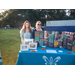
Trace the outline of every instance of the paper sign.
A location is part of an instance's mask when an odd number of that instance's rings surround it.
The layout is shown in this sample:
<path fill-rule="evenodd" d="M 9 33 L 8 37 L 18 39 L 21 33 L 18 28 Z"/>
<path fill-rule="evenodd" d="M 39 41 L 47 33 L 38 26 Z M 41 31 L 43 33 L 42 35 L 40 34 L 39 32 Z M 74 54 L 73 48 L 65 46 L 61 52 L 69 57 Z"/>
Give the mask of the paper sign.
<path fill-rule="evenodd" d="M 59 45 L 59 42 L 54 42 L 54 45 Z"/>
<path fill-rule="evenodd" d="M 35 37 L 39 37 L 40 36 L 38 32 L 36 35 L 35 33 Z"/>
<path fill-rule="evenodd" d="M 64 52 L 61 50 L 57 51 L 60 52 Z"/>
<path fill-rule="evenodd" d="M 39 41 L 40 39 L 40 37 L 35 37 L 35 41 Z"/>
<path fill-rule="evenodd" d="M 47 53 L 57 53 L 57 51 L 55 50 L 46 50 Z"/>

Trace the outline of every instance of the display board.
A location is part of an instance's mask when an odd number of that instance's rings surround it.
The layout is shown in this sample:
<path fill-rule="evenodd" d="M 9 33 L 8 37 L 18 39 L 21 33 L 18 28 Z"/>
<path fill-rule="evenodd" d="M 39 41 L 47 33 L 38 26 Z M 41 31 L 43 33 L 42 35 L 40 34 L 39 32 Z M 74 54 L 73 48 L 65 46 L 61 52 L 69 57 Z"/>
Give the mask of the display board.
<path fill-rule="evenodd" d="M 41 41 L 39 40 L 44 39 L 44 31 L 35 31 L 35 41 Z"/>
<path fill-rule="evenodd" d="M 44 31 L 44 38 L 45 42 L 44 40 L 44 45 L 50 47 L 54 48 L 54 31 Z"/>
<path fill-rule="evenodd" d="M 73 34 L 75 33 L 71 32 L 64 32 L 63 39 L 63 48 L 65 48 L 69 50 L 72 50 L 73 38 Z"/>
<path fill-rule="evenodd" d="M 43 46 L 44 44 L 44 31 L 35 31 L 35 39 L 34 37 L 35 43 L 36 41 L 38 45 L 36 46 Z"/>
<path fill-rule="evenodd" d="M 60 31 L 36 31 L 35 34 L 35 42 L 38 42 L 38 45 L 41 46 L 45 46 L 53 48 L 64 48 L 70 50 L 72 50 L 73 45 L 72 47 L 72 45 L 74 41 L 73 42 L 73 37 L 74 33 L 73 32 L 69 32 L 63 31 L 64 32 Z"/>

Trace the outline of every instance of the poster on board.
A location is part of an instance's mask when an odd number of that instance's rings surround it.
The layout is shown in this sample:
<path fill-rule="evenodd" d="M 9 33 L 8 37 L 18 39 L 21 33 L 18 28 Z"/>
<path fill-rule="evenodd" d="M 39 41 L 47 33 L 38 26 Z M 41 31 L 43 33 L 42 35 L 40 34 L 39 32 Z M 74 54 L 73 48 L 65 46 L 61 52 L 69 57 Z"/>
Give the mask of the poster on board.
<path fill-rule="evenodd" d="M 53 48 L 64 48 L 69 50 L 73 50 L 74 48 L 75 40 L 74 42 L 75 39 L 73 37 L 75 34 L 74 32 L 70 32 L 62 31 L 64 32 L 58 31 L 47 31 L 41 32 L 43 31 L 39 31 L 35 32 L 35 41 L 38 42 L 39 46 L 45 46 Z M 40 36 L 40 34 L 41 34 L 41 35 Z"/>

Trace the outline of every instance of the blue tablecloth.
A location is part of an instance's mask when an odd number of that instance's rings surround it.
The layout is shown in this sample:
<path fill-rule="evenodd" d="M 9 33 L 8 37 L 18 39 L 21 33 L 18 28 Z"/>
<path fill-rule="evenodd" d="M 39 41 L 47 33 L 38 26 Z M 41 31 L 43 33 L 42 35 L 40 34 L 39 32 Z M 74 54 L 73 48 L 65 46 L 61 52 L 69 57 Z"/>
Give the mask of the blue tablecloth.
<path fill-rule="evenodd" d="M 2 61 L 1 54 L 1 50 L 0 52 L 0 65 L 2 65 Z"/>
<path fill-rule="evenodd" d="M 56 48 L 52 48 L 46 47 L 45 46 L 46 50 L 41 50 L 41 47 L 38 47 L 36 52 L 30 52 L 30 48 L 28 51 L 19 51 L 19 53 L 17 61 L 17 65 L 75 65 L 75 53 L 72 51 L 66 50 L 68 49 Z M 57 53 L 48 53 L 47 50 L 56 50 Z M 71 53 L 66 53 L 68 52 L 73 52 Z M 59 51 L 60 51 L 60 52 L 59 53 Z M 63 52 L 62 53 L 62 51 L 63 51 Z"/>
<path fill-rule="evenodd" d="M 2 58 L 0 58 L 0 65 L 2 65 Z"/>

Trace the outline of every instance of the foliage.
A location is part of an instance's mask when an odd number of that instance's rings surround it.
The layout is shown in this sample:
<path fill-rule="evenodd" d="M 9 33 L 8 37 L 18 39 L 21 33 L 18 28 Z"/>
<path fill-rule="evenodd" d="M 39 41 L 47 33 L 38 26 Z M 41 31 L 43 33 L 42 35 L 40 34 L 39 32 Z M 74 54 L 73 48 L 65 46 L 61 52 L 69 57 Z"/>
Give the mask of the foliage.
<path fill-rule="evenodd" d="M 22 27 L 23 24 L 25 20 L 29 20 L 32 26 L 34 27 L 36 22 L 36 21 L 40 20 L 44 26 L 46 23 L 46 21 L 50 20 L 48 21 L 53 20 L 66 20 L 75 19 L 75 10 L 74 9 L 70 9 L 68 12 L 71 14 L 68 16 L 66 14 L 66 9 L 12 9 L 5 11 L 1 16 L 0 14 L 1 24 L 5 25 L 3 26 L 10 25 L 12 27 Z"/>

